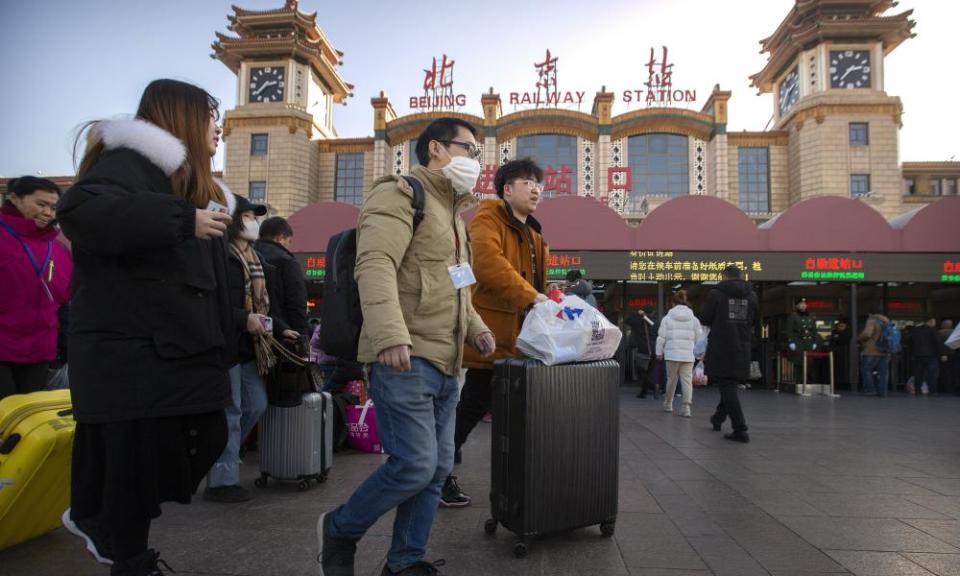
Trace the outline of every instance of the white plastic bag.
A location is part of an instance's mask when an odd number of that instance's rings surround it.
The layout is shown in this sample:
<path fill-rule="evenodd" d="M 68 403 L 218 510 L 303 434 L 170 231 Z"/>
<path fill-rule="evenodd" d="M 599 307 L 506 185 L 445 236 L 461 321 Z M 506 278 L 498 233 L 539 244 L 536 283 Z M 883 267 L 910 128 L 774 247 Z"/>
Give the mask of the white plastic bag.
<path fill-rule="evenodd" d="M 960 323 L 958 326 L 954 328 L 953 332 L 949 335 L 945 342 L 945 345 L 953 349 L 960 349 Z"/>
<path fill-rule="evenodd" d="M 695 365 L 693 370 L 692 383 L 695 386 L 706 386 L 708 383 L 708 379 L 705 373 L 704 366 L 703 362 L 698 360 Z"/>
<path fill-rule="evenodd" d="M 578 361 L 591 361 L 611 358 L 616 354 L 622 335 L 621 330 L 611 323 L 596 309 L 577 296 L 568 295 L 559 303 L 548 301 L 537 304 L 526 316 L 517 343 L 517 348 L 529 357 L 541 360 L 546 366 Z"/>

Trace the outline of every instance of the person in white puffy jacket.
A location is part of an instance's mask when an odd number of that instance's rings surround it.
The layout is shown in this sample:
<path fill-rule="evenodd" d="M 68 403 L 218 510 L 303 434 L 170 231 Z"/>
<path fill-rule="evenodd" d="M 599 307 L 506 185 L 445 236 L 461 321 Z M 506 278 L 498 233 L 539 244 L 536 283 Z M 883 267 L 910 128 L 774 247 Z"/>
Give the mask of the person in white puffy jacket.
<path fill-rule="evenodd" d="M 660 324 L 656 344 L 657 359 L 666 360 L 667 372 L 667 387 L 663 406 L 666 411 L 673 412 L 673 404 L 678 377 L 681 383 L 682 399 L 681 417 L 691 417 L 692 394 L 692 374 L 695 360 L 694 349 L 696 342 L 701 338 L 703 331 L 700 323 L 688 305 L 686 290 L 679 290 L 672 294 L 672 307 Z"/>

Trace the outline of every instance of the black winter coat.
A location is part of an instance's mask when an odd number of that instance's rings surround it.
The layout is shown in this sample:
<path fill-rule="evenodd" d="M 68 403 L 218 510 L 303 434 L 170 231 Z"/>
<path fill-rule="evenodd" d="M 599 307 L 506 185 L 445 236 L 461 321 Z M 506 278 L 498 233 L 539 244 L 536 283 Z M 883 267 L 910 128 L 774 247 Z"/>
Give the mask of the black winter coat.
<path fill-rule="evenodd" d="M 303 272 L 296 258 L 284 246 L 268 240 L 258 240 L 255 244 L 255 248 L 262 257 L 262 260 L 276 268 L 276 289 L 279 299 L 278 306 L 270 306 L 282 320 L 292 329 L 303 335 L 310 335 L 307 316 L 307 292 Z"/>
<path fill-rule="evenodd" d="M 638 312 L 633 312 L 625 318 L 625 322 L 631 329 L 629 339 L 629 347 L 638 349 L 640 353 L 655 355 L 656 339 L 659 327 L 656 316 L 652 314 L 646 315 L 653 323 L 653 325 L 648 324 Z"/>
<path fill-rule="evenodd" d="M 58 218 L 63 230 L 72 243 L 75 269 L 70 314 L 70 381 L 75 417 L 79 422 L 98 423 L 209 412 L 229 405 L 228 359 L 233 356 L 232 326 L 226 282 L 226 246 L 223 240 L 198 240 L 195 236 L 195 207 L 173 193 L 166 173 L 140 152 L 121 147 L 106 151 L 88 173 L 65 194 L 58 207 Z"/>
<path fill-rule="evenodd" d="M 702 325 L 710 327 L 707 350 L 704 360 L 706 374 L 714 381 L 732 380 L 741 381 L 748 379 L 751 356 L 752 335 L 754 330 L 759 329 L 759 311 L 758 300 L 750 284 L 742 280 L 726 280 L 719 283 L 708 295 L 702 309 L 701 320 Z"/>
<path fill-rule="evenodd" d="M 248 362 L 255 360 L 255 354 L 252 337 L 246 329 L 247 321 L 249 314 L 245 309 L 245 282 L 243 265 L 235 254 L 231 250 L 228 257 L 227 273 L 228 277 L 229 299 L 232 317 L 234 346 L 236 353 L 230 360 L 230 365 Z M 276 313 L 280 297 L 278 293 L 276 280 L 277 272 L 275 268 L 266 262 L 262 254 L 258 252 L 264 273 L 270 305 L 268 314 L 273 320 L 273 335 L 278 341 L 282 341 L 282 332 L 290 327 Z"/>
<path fill-rule="evenodd" d="M 936 329 L 927 325 L 921 325 L 913 328 L 910 335 L 912 354 L 913 357 L 921 358 L 926 357 L 938 357 L 940 353 L 941 340 Z"/>

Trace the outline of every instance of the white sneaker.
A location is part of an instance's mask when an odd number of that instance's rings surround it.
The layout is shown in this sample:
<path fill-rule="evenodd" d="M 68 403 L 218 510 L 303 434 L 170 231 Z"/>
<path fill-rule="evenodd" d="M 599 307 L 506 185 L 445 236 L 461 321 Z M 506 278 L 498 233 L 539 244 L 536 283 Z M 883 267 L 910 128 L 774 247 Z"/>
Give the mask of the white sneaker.
<path fill-rule="evenodd" d="M 686 404 L 682 406 L 680 414 L 681 417 L 690 418 L 691 418 L 692 414 L 691 413 L 691 408 L 689 404 Z"/>
<path fill-rule="evenodd" d="M 666 402 L 663 405 L 663 410 L 667 412 L 673 412 L 673 408 L 672 403 Z"/>

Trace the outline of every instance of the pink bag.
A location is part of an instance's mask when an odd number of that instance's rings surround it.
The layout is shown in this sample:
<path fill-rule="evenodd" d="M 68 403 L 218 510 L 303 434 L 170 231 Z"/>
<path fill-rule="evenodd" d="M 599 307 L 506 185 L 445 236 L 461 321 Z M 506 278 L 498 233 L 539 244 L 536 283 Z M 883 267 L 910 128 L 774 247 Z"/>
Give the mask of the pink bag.
<path fill-rule="evenodd" d="M 376 412 L 372 401 L 368 400 L 364 405 L 346 405 L 346 415 L 348 430 L 348 446 L 359 451 L 378 454 L 383 452 L 377 429 Z"/>

